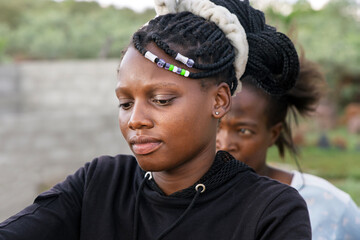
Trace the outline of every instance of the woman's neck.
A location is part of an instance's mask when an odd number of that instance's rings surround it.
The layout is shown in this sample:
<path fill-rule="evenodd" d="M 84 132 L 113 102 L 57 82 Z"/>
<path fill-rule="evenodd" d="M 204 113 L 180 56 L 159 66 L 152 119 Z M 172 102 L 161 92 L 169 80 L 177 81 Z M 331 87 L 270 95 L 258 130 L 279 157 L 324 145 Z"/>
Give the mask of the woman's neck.
<path fill-rule="evenodd" d="M 177 168 L 166 171 L 158 172 L 153 172 L 153 177 L 156 183 L 165 194 L 168 195 L 184 189 L 189 187 L 198 181 L 210 168 L 215 158 L 215 151 L 206 154 L 202 154 L 192 159 L 187 161 Z"/>
<path fill-rule="evenodd" d="M 274 179 L 282 183 L 289 185 L 291 185 L 293 174 L 290 172 L 269 166 L 270 165 L 265 165 L 263 169 L 257 173 L 260 175 L 265 176 L 266 176 L 272 179 Z"/>

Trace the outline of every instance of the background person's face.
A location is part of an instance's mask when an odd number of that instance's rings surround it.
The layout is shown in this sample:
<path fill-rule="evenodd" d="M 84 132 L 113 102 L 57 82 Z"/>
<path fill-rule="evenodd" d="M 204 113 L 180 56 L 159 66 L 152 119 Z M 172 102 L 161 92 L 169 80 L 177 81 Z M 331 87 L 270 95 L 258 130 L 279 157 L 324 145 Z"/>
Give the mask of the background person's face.
<path fill-rule="evenodd" d="M 267 127 L 267 118 L 265 114 L 265 109 L 267 106 L 267 101 L 254 91 L 244 86 L 241 92 L 234 97 L 231 110 L 221 121 L 218 129 L 217 140 L 217 150 L 223 150 L 227 151 L 237 159 L 251 166 L 255 171 L 259 171 L 265 164 L 267 148 L 274 142 L 274 136 L 272 130 Z"/>
<path fill-rule="evenodd" d="M 211 151 L 215 154 L 216 119 L 212 118 L 213 90 L 214 86 L 204 90 L 197 80 L 188 79 L 158 67 L 143 56 L 134 48 L 130 47 L 124 57 L 120 66 L 116 93 L 120 103 L 119 116 L 119 122 L 122 133 L 136 157 L 141 168 L 148 171 L 170 171 L 185 165 L 193 159 L 198 158 L 203 154 Z M 156 55 L 177 66 L 181 65 L 154 46 L 150 44 L 147 48 Z"/>

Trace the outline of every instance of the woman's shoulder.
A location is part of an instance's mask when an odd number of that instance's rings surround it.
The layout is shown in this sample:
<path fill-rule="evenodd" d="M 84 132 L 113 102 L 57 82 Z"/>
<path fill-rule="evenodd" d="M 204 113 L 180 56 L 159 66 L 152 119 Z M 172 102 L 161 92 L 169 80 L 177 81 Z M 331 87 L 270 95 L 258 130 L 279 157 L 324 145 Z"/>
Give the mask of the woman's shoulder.
<path fill-rule="evenodd" d="M 258 221 L 256 229 L 256 232 L 260 232 L 264 229 L 272 229 L 271 231 L 279 237 L 276 239 L 296 239 L 288 236 L 304 236 L 304 239 L 309 239 L 310 233 L 310 227 L 309 216 L 306 204 L 304 200 L 300 195 L 297 190 L 276 180 L 264 176 L 260 176 L 252 172 L 247 172 L 248 186 L 248 191 L 245 197 L 248 202 L 246 203 L 247 209 L 253 209 L 252 214 L 256 213 Z"/>
<path fill-rule="evenodd" d="M 259 175 L 254 172 L 248 171 L 246 174 L 246 184 L 249 189 L 249 193 L 253 194 L 257 198 L 262 199 L 262 201 L 268 201 L 269 203 L 277 199 L 286 199 L 290 200 L 291 199 L 295 200 L 298 199 L 301 205 L 303 204 L 303 200 L 297 190 L 290 186 L 268 177 Z"/>
<path fill-rule="evenodd" d="M 139 168 L 135 157 L 131 155 L 124 155 L 121 154 L 113 156 L 106 155 L 100 156 L 96 158 L 90 162 L 86 163 L 84 167 L 87 176 L 91 178 L 94 177 L 109 178 L 117 176 L 123 176 L 125 175 L 129 177 L 131 173 L 135 173 Z"/>
<path fill-rule="evenodd" d="M 119 166 L 130 167 L 136 165 L 137 165 L 136 159 L 134 156 L 130 155 L 119 154 L 114 156 L 107 155 L 103 155 L 96 158 L 89 163 L 91 165 L 96 165 L 96 167 L 103 168 L 111 168 L 115 166 Z"/>

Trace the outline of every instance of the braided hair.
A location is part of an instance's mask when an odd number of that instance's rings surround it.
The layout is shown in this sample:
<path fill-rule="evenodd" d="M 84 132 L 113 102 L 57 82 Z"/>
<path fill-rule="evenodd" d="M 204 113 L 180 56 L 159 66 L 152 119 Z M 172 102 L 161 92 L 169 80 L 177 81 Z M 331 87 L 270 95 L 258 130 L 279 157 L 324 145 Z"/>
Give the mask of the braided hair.
<path fill-rule="evenodd" d="M 219 27 L 215 24 L 201 17 L 188 12 L 179 12 L 181 13 L 161 15 L 152 20 L 145 26 L 135 33 L 132 40 L 135 47 L 141 54 L 145 55 L 146 51 L 146 47 L 149 43 L 153 42 L 168 55 L 175 58 L 178 52 L 196 61 L 192 67 L 198 71 L 190 73 L 189 78 L 198 79 L 210 78 L 215 79 L 216 83 L 224 82 L 228 84 L 230 88 L 231 94 L 235 93 L 238 83 L 233 65 L 236 55 L 236 51 Z M 299 71 L 299 63 L 297 53 L 294 46 L 288 37 L 265 23 L 265 16 L 262 12 L 251 7 L 249 1 L 231 0 L 211 0 L 214 4 L 225 7 L 238 18 L 246 33 L 249 46 L 249 52 L 247 65 L 243 77 L 251 76 L 256 80 L 256 84 L 270 94 L 281 95 L 293 87 Z"/>
<path fill-rule="evenodd" d="M 293 43 L 285 34 L 276 31 L 276 28 L 266 24 L 264 13 L 251 7 L 248 0 L 244 1 L 234 0 L 230 1 L 224 0 L 210 0 L 216 4 L 223 6 L 237 16 L 246 33 L 249 46 L 248 60 L 243 78 L 251 76 L 257 85 L 268 93 L 275 95 L 282 95 L 292 88 L 295 84 L 299 71 L 299 59 Z"/>
<path fill-rule="evenodd" d="M 317 104 L 324 93 L 325 78 L 318 65 L 313 62 L 306 59 L 303 54 L 300 60 L 300 71 L 295 86 L 288 92 L 282 95 L 271 95 L 258 88 L 257 82 L 254 77 L 248 76 L 243 79 L 244 86 L 254 89 L 259 96 L 264 97 L 267 101 L 267 106 L 265 109 L 265 114 L 267 118 L 267 127 L 271 127 L 280 122 L 281 122 L 283 127 L 278 138 L 275 143 L 281 157 L 284 157 L 286 148 L 295 158 L 299 153 L 297 148 L 293 141 L 291 127 L 292 119 L 297 125 L 299 116 L 305 117 L 314 112 Z"/>
<path fill-rule="evenodd" d="M 231 94 L 234 93 L 238 83 L 235 74 L 233 64 L 235 57 L 235 52 L 233 47 L 222 31 L 214 23 L 204 19 L 189 12 L 180 12 L 182 13 L 161 15 L 151 21 L 133 35 L 133 43 L 135 47 L 141 54 L 145 55 L 146 51 L 146 45 L 153 42 L 167 54 L 175 58 L 177 54 L 177 50 L 181 50 L 182 54 L 194 60 L 193 68 L 201 71 L 190 73 L 189 78 L 197 79 L 214 77 L 217 83 L 226 82 L 230 87 Z"/>

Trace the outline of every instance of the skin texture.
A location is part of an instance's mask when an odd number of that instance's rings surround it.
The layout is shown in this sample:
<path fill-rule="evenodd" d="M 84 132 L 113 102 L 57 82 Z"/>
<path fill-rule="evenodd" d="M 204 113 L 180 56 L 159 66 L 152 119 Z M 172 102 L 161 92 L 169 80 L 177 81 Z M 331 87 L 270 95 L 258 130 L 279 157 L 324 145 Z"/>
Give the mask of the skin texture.
<path fill-rule="evenodd" d="M 231 110 L 221 121 L 219 126 L 216 144 L 217 146 L 217 150 L 224 150 L 229 152 L 237 159 L 244 162 L 255 170 L 260 175 L 267 176 L 287 184 L 290 184 L 292 179 L 292 174 L 276 168 L 270 167 L 266 162 L 267 149 L 274 144 L 280 133 L 282 128 L 281 122 L 269 127 L 265 109 L 267 108 L 267 101 L 263 94 L 253 88 L 245 84 L 241 92 L 234 97 Z"/>
<path fill-rule="evenodd" d="M 160 68 L 140 54 L 136 49 L 131 46 L 126 53 L 119 68 L 116 94 L 120 104 L 119 115 L 119 124 L 123 135 L 134 154 L 141 168 L 146 171 L 152 171 L 154 179 L 165 194 L 170 194 L 190 186 L 202 177 L 212 164 L 216 153 L 216 131 L 218 120 L 229 110 L 231 102 L 229 87 L 224 83 L 208 86 L 205 91 L 198 80 L 189 79 Z M 169 57 L 153 44 L 148 44 L 147 49 L 166 61 L 180 67 L 185 68 L 182 64 Z M 215 116 L 215 111 L 221 112 Z"/>

